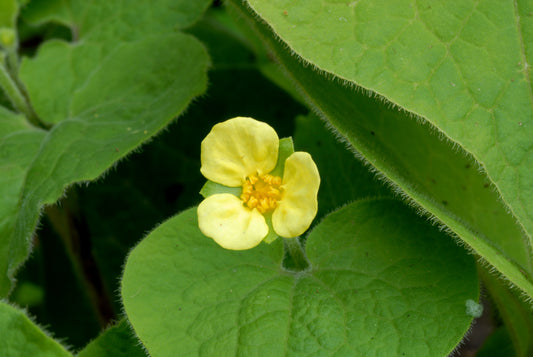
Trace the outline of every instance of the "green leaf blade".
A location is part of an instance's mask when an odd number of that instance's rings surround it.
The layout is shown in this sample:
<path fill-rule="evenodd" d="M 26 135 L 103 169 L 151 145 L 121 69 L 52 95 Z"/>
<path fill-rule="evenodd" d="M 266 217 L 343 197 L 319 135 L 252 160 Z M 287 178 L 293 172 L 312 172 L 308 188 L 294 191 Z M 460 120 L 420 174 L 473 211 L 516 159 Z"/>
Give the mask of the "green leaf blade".
<path fill-rule="evenodd" d="M 0 341 L 0 353 L 4 356 L 34 356 L 51 357 L 72 356 L 64 347 L 50 337 L 36 325 L 21 311 L 2 301 L 0 304 L 0 333 L 3 337 Z"/>
<path fill-rule="evenodd" d="M 156 0 L 149 3 L 144 3 L 132 1 L 115 1 L 111 3 L 104 0 L 100 0 L 88 2 L 81 0 L 31 0 L 22 10 L 22 16 L 25 21 L 33 25 L 40 25 L 47 22 L 56 22 L 64 24 L 72 28 L 76 37 L 89 38 L 94 41 L 109 40 L 119 38 L 123 40 L 127 38 L 132 39 L 142 37 L 147 33 L 164 32 L 185 28 L 196 22 L 209 5 L 209 1 L 202 0 L 193 2 L 183 1 Z"/>
<path fill-rule="evenodd" d="M 7 239 L 10 253 L 7 265 L 8 280 L 12 281 L 16 271 L 28 256 L 32 234 L 36 226 L 43 205 L 55 203 L 67 187 L 77 182 L 94 180 L 120 160 L 156 134 L 183 112 L 193 99 L 205 91 L 207 84 L 206 73 L 209 61 L 205 48 L 193 37 L 176 31 L 168 22 L 149 25 L 144 18 L 146 26 L 132 38 L 117 39 L 104 35 L 126 30 L 132 25 L 132 12 L 153 10 L 158 13 L 174 6 L 168 2 L 129 3 L 128 12 L 121 12 L 121 3 L 115 3 L 110 7 L 94 8 L 84 13 L 73 11 L 73 18 L 78 29 L 99 23 L 98 18 L 89 16 L 99 9 L 117 15 L 116 22 L 101 23 L 98 29 L 101 36 L 93 41 L 88 35 L 78 43 L 70 44 L 56 40 L 45 43 L 36 56 L 22 62 L 20 76 L 26 87 L 31 101 L 42 120 L 55 125 L 43 139 L 42 144 L 27 163 L 23 185 L 19 191 L 18 212 L 10 217 Z M 4 280 L 1 285 L 1 296 L 5 296 L 13 284 Z M 189 7 L 199 9 L 209 2 L 203 1 Z M 190 21 L 202 13 L 189 14 Z M 90 17 L 82 22 L 83 15 Z"/>
<path fill-rule="evenodd" d="M 102 66 L 101 71 L 93 74 L 92 79 L 81 91 L 76 92 L 73 101 L 73 117 L 61 122 L 51 130 L 28 172 L 16 225 L 13 244 L 16 245 L 16 253 L 11 264 L 11 270 L 15 271 L 27 255 L 27 240 L 37 223 L 41 205 L 54 203 L 61 195 L 67 186 L 75 182 L 92 180 L 98 177 L 116 162 L 160 130 L 172 119 L 181 112 L 194 96 L 198 95 L 205 89 L 207 57 L 203 48 L 198 42 L 189 36 L 176 34 L 156 39 L 150 38 L 125 47 L 123 51 L 119 51 L 108 66 Z M 170 46 L 174 52 L 187 51 L 190 56 L 182 57 L 181 61 L 170 55 L 161 61 L 161 57 L 154 57 L 151 63 L 140 59 L 137 63 L 144 71 L 138 70 L 136 79 L 140 82 L 134 89 L 112 85 L 104 94 L 103 102 L 95 100 L 105 78 L 118 68 L 123 61 L 134 53 L 155 53 Z M 159 86 L 154 86 L 157 77 L 151 69 L 157 67 L 162 76 Z M 173 75 L 170 82 L 167 76 L 171 71 Z M 190 87 L 184 87 L 182 81 L 189 83 Z M 130 73 L 118 72 L 125 76 Z"/>
<path fill-rule="evenodd" d="M 483 165 L 510 209 L 524 227 L 531 246 L 533 234 L 533 183 L 530 179 L 533 165 L 533 126 L 530 121 L 533 111 L 533 98 L 528 64 L 531 60 L 531 21 L 526 13 L 526 4 L 507 1 L 464 2 L 461 6 L 444 1 L 422 2 L 398 1 L 379 4 L 369 1 L 326 3 L 319 0 L 298 4 L 280 0 L 266 3 L 254 0 L 249 0 L 249 4 L 295 52 L 314 65 L 341 78 L 382 95 L 392 102 L 428 120 L 450 138 L 475 156 Z"/>
<path fill-rule="evenodd" d="M 127 357 L 145 357 L 146 354 L 133 334 L 127 320 L 121 320 L 120 322 L 104 331 L 102 334 L 92 341 L 77 354 L 77 357 L 118 357 L 122 356 Z"/>
<path fill-rule="evenodd" d="M 17 0 L 5 0 L 0 3 L 0 29 L 7 28 L 11 29 L 15 28 L 16 20 L 18 13 L 18 4 Z"/>
<path fill-rule="evenodd" d="M 533 286 L 532 249 L 527 235 L 514 216 L 509 213 L 509 207 L 501 203 L 501 197 L 485 172 L 479 170 L 480 164 L 476 159 L 454 146 L 448 140 L 444 140 L 434 128 L 416 121 L 403 112 L 384 107 L 382 101 L 371 98 L 343 85 L 335 78 L 330 79 L 302 64 L 273 37 L 270 30 L 247 13 L 246 7 L 232 7 L 238 17 L 242 17 L 262 42 L 303 96 L 309 106 L 323 118 L 330 122 L 364 159 L 373 165 L 387 181 L 393 182 L 399 193 L 425 210 L 428 216 L 438 220 L 449 228 L 486 260 L 529 295 L 533 297 Z"/>
<path fill-rule="evenodd" d="M 22 19 L 28 23 L 37 26 L 49 22 L 55 22 L 69 26 L 73 26 L 72 11 L 72 0 L 32 0 L 26 4 L 22 9 L 21 14 Z"/>
<path fill-rule="evenodd" d="M 336 291 L 335 297 L 345 305 L 345 330 L 352 333 L 346 336 L 347 341 L 359 341 L 351 345 L 357 355 L 448 355 L 467 330 L 458 321 L 464 320 L 467 297 L 478 299 L 475 271 L 471 258 L 460 253 L 455 255 L 450 252 L 458 250 L 452 242 L 441 242 L 428 225 L 419 223 L 396 200 L 382 199 L 378 200 L 363 200 L 350 205 L 329 216 L 309 235 L 306 248 L 309 259 L 317 271 L 312 273 L 326 289 Z M 422 329 L 426 340 L 441 340 L 438 344 L 416 342 Z M 450 326 L 455 326 L 457 330 L 444 337 L 441 332 Z M 427 322 L 436 311 L 444 312 L 433 323 Z M 459 282 L 453 279 L 466 271 L 465 279 Z M 335 237 L 331 232 L 336 229 Z M 448 257 L 441 260 L 439 256 Z"/>
<path fill-rule="evenodd" d="M 89 1 L 73 1 L 72 6 L 75 20 L 78 25 L 79 37 L 98 42 L 104 40 L 110 46 L 110 40 L 118 38 L 128 41 L 134 40 L 147 34 L 162 33 L 160 34 L 170 33 L 190 26 L 198 20 L 211 3 L 207 0 L 202 0 L 193 2 L 184 0 L 175 1 L 169 0 L 160 0 L 148 2 L 133 2 L 125 0 L 110 2 L 103 0 Z M 117 13 L 121 21 L 117 23 Z M 103 22 L 108 26 L 102 26 Z"/>
<path fill-rule="evenodd" d="M 177 346 L 184 355 L 203 352 L 207 354 L 217 352 L 223 355 L 228 355 L 235 350 L 238 330 L 234 325 L 249 317 L 244 312 L 242 317 L 231 313 L 239 307 L 241 297 L 250 295 L 252 302 L 254 294 L 264 294 L 266 288 L 283 291 L 283 287 L 290 282 L 290 278 L 279 277 L 279 268 L 282 257 L 280 239 L 270 245 L 262 244 L 257 248 L 257 253 L 251 255 L 244 251 L 223 251 L 215 242 L 201 234 L 197 226 L 195 209 L 190 209 L 170 220 L 151 235 L 152 239 L 146 239 L 130 254 L 122 282 L 122 295 L 128 317 L 137 334 L 153 355 L 160 356 L 171 355 Z M 179 327 L 163 333 L 157 328 L 160 324 L 152 318 L 156 316 L 167 315 L 169 324 Z M 162 283 L 161 290 L 156 294 L 152 288 L 153 283 L 157 285 Z M 148 274 L 143 273 L 142 265 L 150 264 L 150 270 Z M 244 281 L 255 282 L 252 287 L 239 283 Z M 167 285 L 168 279 L 175 280 L 176 284 Z M 157 281 L 152 278 L 154 273 L 159 276 Z M 178 256 L 180 260 L 179 264 L 173 260 Z M 188 268 L 194 267 L 194 272 Z M 210 293 L 206 293 L 206 287 Z"/>
<path fill-rule="evenodd" d="M 6 296 L 10 290 L 12 274 L 9 270 L 14 254 L 13 242 L 11 238 L 14 232 L 13 223 L 17 216 L 18 204 L 24 181 L 28 168 L 39 149 L 40 145 L 46 134 L 44 131 L 30 127 L 24 118 L 1 108 L 0 111 L 0 195 L 3 199 L 0 206 L 0 296 Z"/>
<path fill-rule="evenodd" d="M 446 355 L 455 347 L 469 327 L 472 317 L 467 315 L 465 303 L 469 299 L 478 300 L 478 288 L 474 262 L 450 241 L 394 200 L 369 200 L 354 203 L 328 216 L 307 238 L 307 248 L 312 270 L 292 274 L 281 268 L 282 252 L 279 240 L 270 245 L 263 244 L 252 250 L 239 252 L 224 250 L 198 231 L 195 208 L 184 212 L 161 225 L 139 244 L 128 257 L 122 283 L 122 295 L 126 313 L 140 339 L 154 356 L 170 356 L 178 349 L 184 354 L 213 354 L 221 355 L 250 354 L 333 355 L 337 353 L 352 354 L 389 355 L 404 352 L 408 355 Z"/>

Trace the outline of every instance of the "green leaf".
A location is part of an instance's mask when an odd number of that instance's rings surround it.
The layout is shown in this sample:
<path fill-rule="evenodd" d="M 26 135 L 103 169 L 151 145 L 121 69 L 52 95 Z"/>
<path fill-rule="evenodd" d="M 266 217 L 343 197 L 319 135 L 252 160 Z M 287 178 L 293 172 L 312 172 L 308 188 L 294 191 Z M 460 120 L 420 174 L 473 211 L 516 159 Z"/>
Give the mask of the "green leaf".
<path fill-rule="evenodd" d="M 0 300 L 0 336 L 3 336 L 0 340 L 0 355 L 7 357 L 30 356 L 49 357 L 72 356 L 64 347 L 50 337 L 34 323 L 21 311 Z"/>
<path fill-rule="evenodd" d="M 101 71 L 100 66 L 118 53 L 123 46 L 145 40 L 150 41 L 153 36 L 160 35 L 171 38 L 170 34 L 177 34 L 176 30 L 191 25 L 202 13 L 210 2 L 205 0 L 195 2 L 162 0 L 148 2 L 138 1 L 115 1 L 111 3 L 104 0 L 92 1 L 47 2 L 37 1 L 27 9 L 50 7 L 50 12 L 57 11 L 56 7 L 66 8 L 71 18 L 71 23 L 74 39 L 79 42 L 70 44 L 60 41 L 50 41 L 40 48 L 36 59 L 23 62 L 20 75 L 28 90 L 32 104 L 43 121 L 56 123 L 71 116 L 72 96 L 79 88 L 83 87 L 95 72 Z M 115 68 L 116 74 L 107 78 L 106 85 L 116 86 L 123 90 L 138 83 L 140 78 L 132 73 L 141 74 L 150 68 L 139 71 L 136 67 L 149 57 L 147 53 L 139 52 L 124 62 L 124 67 Z M 165 73 L 164 67 L 159 71 L 154 71 L 154 80 Z M 164 56 L 175 56 L 178 52 L 170 49 Z M 129 77 L 131 83 L 120 83 Z M 45 83 L 48 91 L 41 90 Z M 163 52 L 164 48 L 158 51 Z"/>
<path fill-rule="evenodd" d="M 56 22 L 70 27 L 72 24 L 71 0 L 29 0 L 29 3 L 22 7 L 21 14 L 22 19 L 29 24 L 36 26 L 48 22 Z"/>
<path fill-rule="evenodd" d="M 23 187 L 23 183 L 30 164 L 39 149 L 40 145 L 46 134 L 44 131 L 29 126 L 23 117 L 10 112 L 0 107 L 0 195 L 2 199 L 0 206 L 0 296 L 6 296 L 10 288 L 10 280 L 7 273 L 17 250 L 16 243 L 12 238 L 14 233 L 14 222 L 17 217 L 17 206 Z M 30 244 L 24 241 L 25 246 Z"/>
<path fill-rule="evenodd" d="M 208 47 L 212 62 L 212 66 L 211 71 L 215 72 L 219 70 L 225 71 L 238 70 L 254 70 L 254 55 L 248 48 L 241 43 L 242 37 L 238 32 L 232 31 L 226 27 L 221 25 L 217 19 L 219 15 L 225 16 L 225 12 L 223 8 L 213 6 L 207 10 L 202 19 L 195 24 L 192 28 L 187 29 L 187 33 L 189 33 L 200 39 L 205 46 Z M 235 80 L 233 83 L 238 84 Z"/>
<path fill-rule="evenodd" d="M 506 335 L 511 340 L 516 352 L 515 356 L 522 357 L 532 356 L 533 352 L 533 342 L 531 338 L 533 335 L 533 308 L 528 304 L 522 301 L 517 291 L 510 290 L 505 284 L 486 269 L 481 267 L 480 269 L 480 275 L 486 288 L 495 304 L 506 327 Z"/>
<path fill-rule="evenodd" d="M 18 207 L 19 213 L 11 216 L 7 223 L 11 234 L 6 236 L 10 252 L 10 256 L 0 261 L 8 261 L 1 274 L 12 281 L 16 270 L 28 255 L 30 238 L 38 221 L 40 211 L 43 205 L 54 203 L 68 186 L 76 182 L 94 180 L 118 161 L 162 129 L 174 118 L 182 113 L 193 98 L 202 93 L 206 87 L 207 53 L 201 44 L 191 36 L 172 31 L 161 35 L 162 26 L 146 27 L 142 36 L 132 39 L 106 41 L 104 34 L 109 32 L 110 36 L 119 28 L 130 26 L 134 23 L 132 8 L 123 12 L 116 2 L 117 7 L 105 8 L 118 16 L 114 22 L 103 23 L 99 29 L 92 32 L 99 42 L 92 42 L 88 39 L 78 44 L 69 44 L 59 41 L 52 41 L 44 44 L 35 58 L 23 60 L 20 75 L 26 86 L 32 103 L 42 120 L 55 125 L 46 135 L 41 146 L 24 168 L 27 172 L 23 187 L 19 192 L 20 201 L 9 208 Z M 142 14 L 154 9 L 155 3 L 138 2 L 134 8 Z M 12 286 L 3 277 L 0 286 L 0 296 L 5 296 Z M 88 29 L 98 19 L 92 18 L 79 26 L 79 30 Z M 167 2 L 156 3 L 168 11 Z"/>
<path fill-rule="evenodd" d="M 138 340 L 134 336 L 131 328 L 126 320 L 123 320 L 104 331 L 101 335 L 91 342 L 81 351 L 77 355 L 77 357 L 144 357 L 146 354 L 141 347 Z"/>
<path fill-rule="evenodd" d="M 14 113 L 4 107 L 0 106 L 0 134 L 5 137 L 19 131 L 23 131 L 32 129 L 37 130 L 28 124 L 23 115 Z"/>
<path fill-rule="evenodd" d="M 532 250 L 528 239 L 514 217 L 508 213 L 508 208 L 501 203 L 501 198 L 487 175 L 479 169 L 479 164 L 474 158 L 450 143 L 431 127 L 413 119 L 405 112 L 384 106 L 380 99 L 369 97 L 340 83 L 338 79 L 327 77 L 304 65 L 273 38 L 271 31 L 243 9 L 232 5 L 232 9 L 250 26 L 264 43 L 272 58 L 278 62 L 306 100 L 307 104 L 322 117 L 328 120 L 352 146 L 388 180 L 398 186 L 399 192 L 428 212 L 432 218 L 442 223 L 528 295 L 533 297 L 533 283 Z"/>
<path fill-rule="evenodd" d="M 281 240 L 246 251 L 223 250 L 210 239 L 203 236 L 197 226 L 196 210 L 192 208 L 163 223 L 138 245 L 128 257 L 122 282 L 122 295 L 125 311 L 137 334 L 153 356 L 172 356 L 178 349 L 182 355 L 369 355 L 447 355 L 462 338 L 473 319 L 464 312 L 467 299 L 478 300 L 478 286 L 473 259 L 437 230 L 417 217 L 397 201 L 384 199 L 355 202 L 330 215 L 308 236 L 306 250 L 312 268 L 304 272 L 292 273 L 280 267 L 283 256 Z"/>
<path fill-rule="evenodd" d="M 288 157 L 294 153 L 294 146 L 293 141 L 291 137 L 285 138 L 280 139 L 279 144 L 279 149 L 277 162 L 275 167 L 272 171 L 271 174 L 275 176 L 283 177 L 285 165 L 285 161 L 286 161 Z"/>
<path fill-rule="evenodd" d="M 202 197 L 206 198 L 214 194 L 229 193 L 234 195 L 238 197 L 242 194 L 242 187 L 228 187 L 209 180 L 208 179 L 200 191 Z"/>
<path fill-rule="evenodd" d="M 452 140 L 474 155 L 482 164 L 497 187 L 504 201 L 526 230 L 531 245 L 533 234 L 533 128 L 533 101 L 529 64 L 533 59 L 533 22 L 527 2 L 493 0 L 464 2 L 459 6 L 455 2 L 426 0 L 414 3 L 409 0 L 377 3 L 373 0 L 324 2 L 320 0 L 300 2 L 247 0 L 250 5 L 296 53 L 310 63 L 351 83 L 376 92 L 401 107 L 426 119 Z"/>
<path fill-rule="evenodd" d="M 18 4 L 17 0 L 2 0 L 0 3 L 0 30 L 3 28 L 8 28 L 13 29 L 15 28 L 16 20 L 18 13 Z M 2 42 L 0 40 L 0 45 Z"/>
<path fill-rule="evenodd" d="M 171 124 L 153 140 L 143 145 L 142 150 L 137 151 L 90 185 L 83 185 L 69 188 L 67 200 L 71 201 L 73 191 L 79 195 L 80 218 L 86 219 L 92 247 L 92 251 L 108 292 L 118 292 L 124 262 L 128 252 L 151 229 L 176 213 L 199 203 L 203 198 L 198 193 L 206 180 L 200 173 L 200 144 L 213 125 L 237 115 L 244 115 L 267 120 L 282 135 L 291 134 L 293 118 L 306 109 L 296 104 L 282 91 L 277 88 L 249 66 L 245 68 L 238 67 L 209 72 L 209 95 L 196 99 L 179 120 Z M 18 287 L 23 273 L 31 269 L 32 258 L 17 275 Z M 62 297 L 60 288 L 53 299 L 59 305 Z M 76 345 L 69 333 L 61 332 L 61 336 L 69 338 L 69 343 Z M 122 308 L 118 299 L 113 299 L 116 305 L 114 310 L 119 312 Z M 41 319 L 52 327 L 59 334 L 58 326 Z M 49 241 L 48 237 L 42 237 L 43 246 Z M 225 37 L 221 37 L 217 43 L 222 42 Z M 59 314 L 63 319 L 69 315 Z M 221 33 L 214 32 L 218 39 Z M 78 333 L 79 327 L 71 331 Z M 265 102 L 266 97 L 273 99 Z"/>
<path fill-rule="evenodd" d="M 103 39 L 121 38 L 119 39 L 142 37 L 147 33 L 172 31 L 185 28 L 196 22 L 211 2 L 205 0 L 193 1 L 180 0 L 176 1 L 164 0 L 157 0 L 148 2 L 121 0 L 111 2 L 104 0 L 94 0 L 89 2 L 81 0 L 31 0 L 22 10 L 22 16 L 27 23 L 34 25 L 38 25 L 48 22 L 57 22 L 71 27 L 75 35 L 97 41 Z"/>
<path fill-rule="evenodd" d="M 62 199 L 60 207 L 54 206 L 48 207 L 34 239 L 30 258 L 17 273 L 16 286 L 8 299 L 19 306 L 27 308 L 39 323 L 58 336 L 74 351 L 86 345 L 89 340 L 97 336 L 113 314 L 106 299 L 111 299 L 110 294 L 98 285 L 98 270 L 92 270 L 92 275 L 87 274 L 87 266 L 93 262 L 90 254 L 76 252 L 96 249 L 91 244 L 89 232 L 79 228 L 85 226 L 83 220 L 73 209 L 71 199 Z M 34 288 L 42 289 L 42 301 L 35 301 L 38 305 L 28 306 L 28 299 L 21 296 L 27 283 L 34 283 Z M 80 255 L 84 258 L 82 266 Z M 71 238 L 77 234 L 77 238 Z"/>

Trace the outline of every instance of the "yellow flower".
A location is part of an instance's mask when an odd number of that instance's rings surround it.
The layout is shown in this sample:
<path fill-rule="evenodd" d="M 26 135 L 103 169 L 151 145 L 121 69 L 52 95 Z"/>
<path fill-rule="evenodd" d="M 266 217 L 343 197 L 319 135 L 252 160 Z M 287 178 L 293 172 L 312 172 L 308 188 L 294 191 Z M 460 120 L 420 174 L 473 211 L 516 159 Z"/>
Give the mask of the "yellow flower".
<path fill-rule="evenodd" d="M 214 126 L 201 145 L 201 172 L 209 180 L 227 187 L 241 187 L 240 196 L 230 193 L 216 193 L 203 200 L 198 207 L 198 219 L 200 231 L 226 249 L 241 250 L 255 247 L 269 234 L 269 225 L 266 220 L 271 221 L 274 232 L 281 237 L 290 238 L 299 236 L 308 229 L 317 212 L 317 195 L 320 182 L 320 178 L 317 167 L 309 154 L 305 152 L 294 152 L 284 162 L 283 178 L 271 173 L 277 165 L 280 141 L 274 129 L 267 124 L 250 118 L 236 117 Z"/>

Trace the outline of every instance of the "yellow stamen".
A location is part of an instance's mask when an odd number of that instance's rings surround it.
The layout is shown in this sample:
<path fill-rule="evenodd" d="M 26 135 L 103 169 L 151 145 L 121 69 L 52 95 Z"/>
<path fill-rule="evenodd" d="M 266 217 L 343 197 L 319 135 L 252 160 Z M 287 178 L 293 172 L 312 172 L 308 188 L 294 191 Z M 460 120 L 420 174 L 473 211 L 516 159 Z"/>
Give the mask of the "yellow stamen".
<path fill-rule="evenodd" d="M 278 202 L 281 198 L 281 194 L 282 188 L 280 187 L 282 182 L 281 178 L 273 175 L 266 174 L 261 176 L 253 175 L 248 176 L 243 186 L 241 198 L 244 203 L 248 208 L 252 209 L 256 208 L 262 214 L 272 211 L 276 208 Z"/>

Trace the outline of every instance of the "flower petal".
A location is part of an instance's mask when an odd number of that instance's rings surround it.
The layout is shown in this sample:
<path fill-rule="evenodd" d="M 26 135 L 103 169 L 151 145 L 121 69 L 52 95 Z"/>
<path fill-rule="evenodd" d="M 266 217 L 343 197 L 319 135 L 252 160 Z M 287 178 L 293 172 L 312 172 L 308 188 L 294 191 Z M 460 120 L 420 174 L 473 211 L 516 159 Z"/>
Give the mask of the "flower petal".
<path fill-rule="evenodd" d="M 255 210 L 251 210 L 245 207 L 240 199 L 231 194 L 215 194 L 207 198 L 200 203 L 197 210 L 199 227 L 203 234 L 213 239 L 221 246 L 227 249 L 238 250 L 250 249 L 258 245 L 268 233 L 268 227 L 262 214 Z"/>
<path fill-rule="evenodd" d="M 273 170 L 277 162 L 279 141 L 278 135 L 272 127 L 265 123 L 246 117 L 237 117 L 215 125 L 203 141 L 201 145 L 201 172 L 207 179 L 226 186 L 235 187 L 242 185 L 248 175 L 255 174 L 266 174 Z"/>
<path fill-rule="evenodd" d="M 318 207 L 317 196 L 320 183 L 320 178 L 318 170 L 310 154 L 303 152 L 296 152 L 289 156 L 286 161 L 282 186 L 284 190 L 282 198 L 272 216 L 273 228 L 278 235 L 286 238 L 290 238 L 298 236 L 305 232 L 309 227 L 317 212 Z"/>

